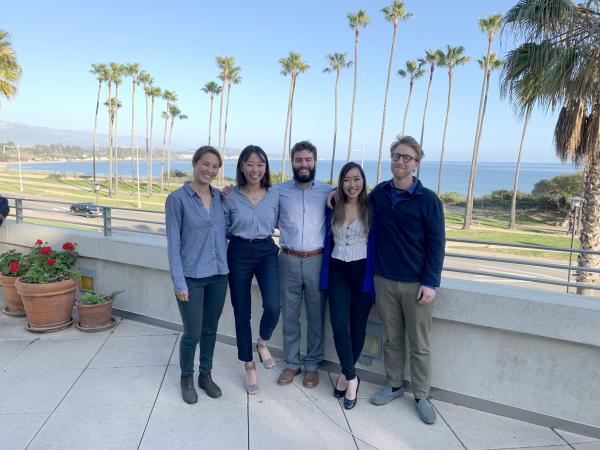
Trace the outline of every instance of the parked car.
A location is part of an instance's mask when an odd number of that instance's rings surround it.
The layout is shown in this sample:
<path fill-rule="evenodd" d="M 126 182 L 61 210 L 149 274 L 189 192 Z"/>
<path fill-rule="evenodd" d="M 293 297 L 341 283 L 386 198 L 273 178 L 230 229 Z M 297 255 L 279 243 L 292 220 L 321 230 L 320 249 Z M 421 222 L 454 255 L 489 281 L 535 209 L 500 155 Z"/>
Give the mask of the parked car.
<path fill-rule="evenodd" d="M 97 205 L 92 202 L 78 202 L 80 203 L 75 203 L 70 206 L 70 213 L 76 215 L 84 216 L 89 217 L 96 217 L 102 215 L 102 207 Z"/>

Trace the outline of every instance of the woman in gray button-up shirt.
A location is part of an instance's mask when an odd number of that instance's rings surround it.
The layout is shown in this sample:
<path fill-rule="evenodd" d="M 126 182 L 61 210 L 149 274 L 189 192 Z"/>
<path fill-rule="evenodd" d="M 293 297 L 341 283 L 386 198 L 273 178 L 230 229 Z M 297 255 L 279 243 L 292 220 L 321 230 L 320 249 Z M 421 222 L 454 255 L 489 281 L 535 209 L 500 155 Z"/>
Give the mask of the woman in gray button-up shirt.
<path fill-rule="evenodd" d="M 184 332 L 180 341 L 181 386 L 183 399 L 188 403 L 197 403 L 197 394 L 194 388 L 194 357 L 196 348 L 200 343 L 199 385 L 210 397 L 219 397 L 222 393 L 211 377 L 212 362 L 218 324 L 223 308 L 226 294 L 228 267 L 226 257 L 226 236 L 225 223 L 220 191 L 210 185 L 222 165 L 222 160 L 217 150 L 209 146 L 205 146 L 198 149 L 193 157 L 193 182 L 187 182 L 180 188 L 170 194 L 166 200 L 165 213 L 170 271 L 184 328 Z"/>
<path fill-rule="evenodd" d="M 237 167 L 237 185 L 226 198 L 224 202 L 226 224 L 230 241 L 227 254 L 230 271 L 229 277 L 230 295 L 234 309 L 238 358 L 245 362 L 246 376 L 246 386 L 248 394 L 257 394 L 256 370 L 253 355 L 252 333 L 250 320 L 251 314 L 251 287 L 252 279 L 255 275 L 261 292 L 263 311 L 260 323 L 259 338 L 256 345 L 259 357 L 265 368 L 272 369 L 275 364 L 268 349 L 267 344 L 278 321 L 280 312 L 278 255 L 279 249 L 272 239 L 274 228 L 277 223 L 279 207 L 279 196 L 277 190 L 272 189 L 267 155 L 259 146 L 248 146 L 240 154 Z"/>

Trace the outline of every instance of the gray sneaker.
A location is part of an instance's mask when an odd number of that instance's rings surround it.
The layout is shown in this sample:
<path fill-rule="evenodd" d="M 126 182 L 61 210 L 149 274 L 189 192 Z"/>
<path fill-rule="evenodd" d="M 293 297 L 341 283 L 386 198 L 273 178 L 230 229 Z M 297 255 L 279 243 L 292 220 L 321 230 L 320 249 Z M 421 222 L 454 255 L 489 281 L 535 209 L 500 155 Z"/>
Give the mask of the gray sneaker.
<path fill-rule="evenodd" d="M 434 409 L 431 403 L 428 399 L 415 399 L 416 407 L 419 416 L 423 422 L 430 425 L 435 423 L 436 419 L 436 414 Z"/>
<path fill-rule="evenodd" d="M 401 397 L 404 393 L 404 386 L 394 392 L 391 386 L 386 386 L 378 391 L 372 396 L 370 400 L 372 404 L 379 406 L 384 405 L 397 398 Z"/>

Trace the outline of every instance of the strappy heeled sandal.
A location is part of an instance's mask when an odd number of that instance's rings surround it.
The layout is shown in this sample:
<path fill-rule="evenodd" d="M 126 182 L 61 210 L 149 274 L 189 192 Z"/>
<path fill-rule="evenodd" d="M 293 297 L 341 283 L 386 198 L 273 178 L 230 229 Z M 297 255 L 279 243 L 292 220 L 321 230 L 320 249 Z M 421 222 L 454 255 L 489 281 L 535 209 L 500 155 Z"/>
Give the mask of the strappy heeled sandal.
<path fill-rule="evenodd" d="M 258 385 L 256 384 L 257 383 L 253 384 L 248 383 L 247 378 L 246 379 L 246 390 L 249 395 L 256 395 L 256 394 L 258 390 Z M 246 377 L 247 377 L 249 372 L 253 370 L 256 372 L 256 365 L 254 361 L 250 361 L 252 362 L 245 362 Z"/>
<path fill-rule="evenodd" d="M 262 363 L 265 369 L 270 369 L 274 368 L 276 364 L 275 363 L 274 359 L 271 357 L 267 358 L 263 360 L 262 356 L 260 352 L 260 349 L 265 349 L 269 350 L 266 344 L 257 343 L 256 346 L 260 362 Z"/>

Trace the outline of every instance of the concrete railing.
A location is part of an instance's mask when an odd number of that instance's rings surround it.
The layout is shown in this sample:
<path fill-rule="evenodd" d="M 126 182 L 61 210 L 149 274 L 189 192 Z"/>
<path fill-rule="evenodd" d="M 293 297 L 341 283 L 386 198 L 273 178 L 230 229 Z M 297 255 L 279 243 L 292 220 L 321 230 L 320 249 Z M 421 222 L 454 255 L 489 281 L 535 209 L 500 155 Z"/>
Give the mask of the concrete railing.
<path fill-rule="evenodd" d="M 432 397 L 503 415 L 600 438 L 600 301 L 594 298 L 555 293 L 525 288 L 445 278 L 435 303 L 432 336 L 433 369 L 432 382 Z M 95 280 L 96 291 L 126 290 L 113 304 L 119 313 L 152 323 L 180 329 L 180 319 L 169 274 L 165 240 L 149 236 L 131 237 L 105 237 L 89 232 L 27 224 L 8 223 L 0 227 L 0 252 L 10 248 L 23 248 L 26 252 L 37 238 L 55 245 L 68 241 L 76 242 L 80 256 L 78 267 Z M 219 339 L 233 344 L 235 334 L 233 311 L 228 300 L 219 325 Z M 371 359 L 369 365 L 360 365 L 364 379 L 385 383 L 382 359 Z M 335 364 L 337 359 L 327 315 L 325 357 L 329 364 Z M 261 311 L 258 288 L 253 286 L 253 330 L 257 330 Z M 281 327 L 279 324 L 271 341 L 275 354 L 281 354 Z M 376 325 L 380 321 L 374 308 L 369 321 Z"/>

